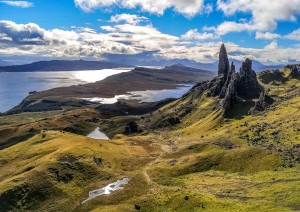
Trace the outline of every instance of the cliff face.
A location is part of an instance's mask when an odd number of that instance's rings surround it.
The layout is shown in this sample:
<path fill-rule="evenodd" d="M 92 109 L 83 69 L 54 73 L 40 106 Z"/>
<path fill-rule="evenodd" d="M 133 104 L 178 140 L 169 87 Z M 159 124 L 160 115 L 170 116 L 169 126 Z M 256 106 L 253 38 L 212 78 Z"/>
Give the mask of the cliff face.
<path fill-rule="evenodd" d="M 228 72 L 230 67 L 229 66 L 229 62 L 227 52 L 224 44 L 223 43 L 220 49 L 219 57 L 218 74 L 219 75 L 224 74 L 224 78 L 225 78 Z"/>
<path fill-rule="evenodd" d="M 252 70 L 252 61 L 247 58 L 240 68 L 240 72 L 236 73 L 235 69 L 235 65 L 232 63 L 229 67 L 229 62 L 227 52 L 225 47 L 223 43 L 220 49 L 219 58 L 219 63 L 218 76 L 211 81 L 209 86 L 209 90 L 208 92 L 209 96 L 218 97 L 220 98 L 220 105 L 224 110 L 226 115 L 238 101 L 245 100 L 258 99 L 263 90 L 261 85 L 258 82 L 256 74 L 254 70 Z"/>
<path fill-rule="evenodd" d="M 240 70 L 239 77 L 239 81 L 237 87 L 237 91 L 239 96 L 245 99 L 254 99 L 259 98 L 260 94 L 262 90 L 261 86 L 259 85 L 255 71 L 252 70 L 252 62 L 251 60 L 247 58 L 243 64 Z"/>
<path fill-rule="evenodd" d="M 291 72 L 289 77 L 292 78 L 296 79 L 300 79 L 300 64 L 295 64 L 297 65 L 288 65 L 284 68 L 288 68 L 292 71 Z"/>
<path fill-rule="evenodd" d="M 256 100 L 260 98 L 261 94 L 265 95 L 263 91 L 263 87 L 259 84 L 256 73 L 252 68 L 252 62 L 250 59 L 246 59 L 243 63 L 241 67 L 239 72 L 236 72 L 234 63 L 229 64 L 229 60 L 225 46 L 223 44 L 220 49 L 219 58 L 219 64 L 218 75 L 210 81 L 198 84 L 188 93 L 184 97 L 191 96 L 195 99 L 196 98 L 200 98 L 206 92 L 208 97 L 217 97 L 218 102 L 216 108 L 224 110 L 225 116 L 232 110 L 234 106 L 240 102 L 244 102 L 249 101 Z M 257 107 L 250 110 L 252 113 L 256 111 Z"/>

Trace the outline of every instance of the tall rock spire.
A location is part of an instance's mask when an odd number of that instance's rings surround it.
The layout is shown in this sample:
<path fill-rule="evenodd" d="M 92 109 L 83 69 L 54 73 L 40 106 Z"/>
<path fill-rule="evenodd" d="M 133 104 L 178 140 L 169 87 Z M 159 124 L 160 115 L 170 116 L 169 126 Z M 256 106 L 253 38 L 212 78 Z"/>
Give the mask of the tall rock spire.
<path fill-rule="evenodd" d="M 229 62 L 227 52 L 224 44 L 222 44 L 220 50 L 219 57 L 218 74 L 219 75 L 223 74 L 226 80 L 226 78 L 230 67 Z"/>

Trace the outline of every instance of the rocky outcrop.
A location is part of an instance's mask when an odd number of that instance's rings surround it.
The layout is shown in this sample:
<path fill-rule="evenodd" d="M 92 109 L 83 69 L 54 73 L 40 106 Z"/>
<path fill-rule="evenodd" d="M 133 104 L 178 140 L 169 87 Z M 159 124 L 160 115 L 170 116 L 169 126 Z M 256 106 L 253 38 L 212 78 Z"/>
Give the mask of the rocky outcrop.
<path fill-rule="evenodd" d="M 254 99 L 259 98 L 261 91 L 262 93 L 262 88 L 258 82 L 256 74 L 254 70 L 252 70 L 252 62 L 251 60 L 247 58 L 240 68 L 239 78 L 237 86 L 237 95 L 244 99 Z"/>
<path fill-rule="evenodd" d="M 235 66 L 233 62 L 232 62 L 228 73 L 227 76 L 227 80 L 226 78 L 225 84 L 224 84 L 220 94 L 220 98 L 224 98 L 226 94 L 227 89 L 230 85 L 231 82 L 232 84 L 232 78 L 234 77 L 232 77 L 233 75 L 236 80 L 235 73 L 236 75 L 235 70 Z"/>
<path fill-rule="evenodd" d="M 225 79 L 227 76 L 227 74 L 229 70 L 229 62 L 227 52 L 224 44 L 223 43 L 220 49 L 219 57 L 218 74 L 219 75 L 223 74 Z"/>
<path fill-rule="evenodd" d="M 218 72 L 218 76 L 213 79 L 209 84 L 209 88 L 208 95 L 211 96 L 219 96 L 222 98 L 224 98 L 226 93 L 226 89 L 231 79 L 231 69 L 229 65 L 229 62 L 227 52 L 224 44 L 223 43 L 220 49 L 219 58 Z M 233 68 L 234 70 L 234 65 Z"/>
<path fill-rule="evenodd" d="M 228 55 L 224 44 L 221 47 L 219 55 L 219 61 L 218 76 L 208 83 L 208 96 L 219 97 L 219 108 L 223 108 L 226 114 L 232 109 L 234 105 L 240 101 L 245 101 L 254 99 L 258 99 L 263 90 L 257 79 L 256 73 L 252 68 L 252 61 L 247 58 L 240 68 L 240 72 L 236 73 L 234 64 L 229 65 Z"/>
<path fill-rule="evenodd" d="M 223 107 L 226 115 L 229 111 L 230 111 L 232 107 L 236 104 L 238 100 L 236 88 L 237 84 L 237 76 L 239 75 L 233 74 L 230 78 L 230 80 L 226 89 L 225 98 L 224 96 Z"/>
<path fill-rule="evenodd" d="M 284 68 L 288 68 L 291 69 L 291 74 L 290 72 L 289 78 L 298 79 L 300 79 L 300 64 L 295 64 L 297 65 L 288 65 Z"/>
<path fill-rule="evenodd" d="M 128 135 L 142 132 L 142 131 L 139 127 L 137 122 L 135 121 L 131 121 L 133 122 L 129 122 L 125 128 L 125 130 L 124 134 Z"/>
<path fill-rule="evenodd" d="M 261 92 L 259 99 L 256 101 L 254 107 L 251 108 L 249 112 L 249 114 L 254 114 L 258 112 L 265 111 L 267 108 L 269 106 L 274 103 L 274 102 L 273 98 L 267 95 L 263 92 Z"/>

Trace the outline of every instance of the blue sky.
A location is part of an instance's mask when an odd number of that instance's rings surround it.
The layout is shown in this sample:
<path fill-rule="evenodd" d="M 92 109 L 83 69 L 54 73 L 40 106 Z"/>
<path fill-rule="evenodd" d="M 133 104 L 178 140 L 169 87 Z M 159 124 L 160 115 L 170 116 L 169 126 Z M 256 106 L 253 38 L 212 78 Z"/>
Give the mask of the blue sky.
<path fill-rule="evenodd" d="M 94 59 L 103 59 L 105 55 L 139 55 L 147 53 L 151 54 L 151 58 L 164 59 L 182 58 L 195 60 L 199 62 L 211 62 L 216 60 L 219 46 L 223 42 L 225 43 L 231 58 L 242 60 L 247 57 L 266 63 L 286 63 L 300 61 L 300 0 L 190 0 L 184 1 L 178 0 L 58 0 L 4 1 L 0 0 L 0 58 L 20 58 L 25 57 L 39 59 L 47 58 Z"/>

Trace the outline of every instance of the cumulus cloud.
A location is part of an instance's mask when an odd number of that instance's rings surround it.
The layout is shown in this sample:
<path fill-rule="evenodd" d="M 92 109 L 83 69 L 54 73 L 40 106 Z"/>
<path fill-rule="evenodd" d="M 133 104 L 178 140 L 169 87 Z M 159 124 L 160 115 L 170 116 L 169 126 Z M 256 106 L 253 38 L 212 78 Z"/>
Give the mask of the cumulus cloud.
<path fill-rule="evenodd" d="M 13 43 L 34 44 L 40 44 L 44 35 L 45 31 L 45 30 L 41 28 L 36 24 L 32 23 L 26 24 L 17 24 L 11 21 L 0 21 L 0 30 L 1 34 L 5 34 Z"/>
<path fill-rule="evenodd" d="M 284 38 L 292 40 L 300 41 L 300 28 L 296 30 L 285 36 L 284 37 Z"/>
<path fill-rule="evenodd" d="M 142 22 L 149 22 L 149 19 L 143 16 L 134 15 L 130 14 L 119 14 L 115 15 L 110 18 L 110 22 L 117 23 L 124 22 L 129 24 L 136 25 Z"/>
<path fill-rule="evenodd" d="M 193 40 L 197 41 L 198 39 L 198 41 L 209 40 L 216 40 L 221 38 L 217 35 L 212 33 L 206 33 L 208 32 L 201 33 L 197 31 L 199 30 L 195 29 L 192 29 L 185 33 L 186 34 L 181 35 L 181 38 L 184 40 Z"/>
<path fill-rule="evenodd" d="M 264 33 L 260 32 L 256 32 L 256 39 L 269 40 L 273 40 L 281 37 L 281 35 L 274 33 L 266 32 Z"/>
<path fill-rule="evenodd" d="M 230 32 L 251 31 L 261 31 L 259 32 L 273 31 L 277 26 L 277 22 L 286 20 L 291 21 L 295 21 L 298 14 L 300 14 L 300 0 L 289 0 L 284 1 L 280 0 L 229 0 L 225 1 L 221 0 L 217 0 L 217 5 L 218 9 L 224 12 L 227 16 L 233 15 L 240 12 L 252 15 L 251 19 L 242 23 L 234 22 L 225 22 L 220 25 L 216 29 L 219 34 L 225 34 Z"/>
<path fill-rule="evenodd" d="M 277 49 L 278 48 L 278 44 L 277 41 L 272 41 L 271 43 L 265 46 L 265 49 Z"/>
<path fill-rule="evenodd" d="M 88 57 L 99 57 L 103 54 L 107 53 L 122 54 L 132 54 L 137 52 L 132 46 L 123 44 L 123 43 L 114 41 L 114 38 L 110 39 L 107 35 L 98 33 L 90 28 L 78 27 L 73 27 L 74 30 L 64 30 L 58 29 L 46 30 L 33 23 L 23 24 L 17 24 L 11 21 L 0 21 L 0 29 L 1 35 L 0 43 L 3 48 L 2 54 L 39 54 L 42 56 L 67 57 L 79 57 L 83 56 Z M 2 40 L 4 36 L 5 40 Z"/>
<path fill-rule="evenodd" d="M 0 41 L 12 41 L 12 38 L 8 36 L 8 35 L 4 33 L 0 33 Z"/>
<path fill-rule="evenodd" d="M 48 57 L 63 57 L 76 58 L 81 57 L 100 58 L 104 55 L 111 54 L 119 54 L 132 55 L 152 52 L 155 57 L 173 59 L 178 58 L 195 60 L 199 62 L 209 62 L 216 61 L 218 57 L 218 53 L 221 43 L 216 34 L 204 32 L 200 32 L 196 29 L 192 29 L 181 36 L 174 36 L 162 32 L 149 23 L 145 25 L 134 21 L 111 22 L 113 26 L 100 26 L 105 31 L 101 32 L 91 28 L 73 26 L 70 30 L 54 29 L 47 30 L 34 23 L 20 24 L 10 21 L 0 21 L 0 54 L 5 55 L 36 55 Z M 300 49 L 294 48 L 281 49 L 275 41 L 261 49 L 253 48 L 244 48 L 234 43 L 226 43 L 230 58 L 243 60 L 247 57 L 268 63 L 284 63 L 290 61 L 298 61 L 300 57 Z"/>
<path fill-rule="evenodd" d="M 116 28 L 115 28 L 111 26 L 101 26 L 100 28 L 103 30 L 110 32 L 112 32 L 116 31 Z"/>
<path fill-rule="evenodd" d="M 11 6 L 24 8 L 28 8 L 33 6 L 33 3 L 25 1 L 10 1 L 4 0 L 6 1 L 0 1 L 0 3 L 3 3 Z"/>
<path fill-rule="evenodd" d="M 80 8 L 86 12 L 90 12 L 96 9 L 103 8 L 107 8 L 112 6 L 116 6 L 131 9 L 135 8 L 139 8 L 143 11 L 160 15 L 162 15 L 166 9 L 172 9 L 177 12 L 187 17 L 192 17 L 201 12 L 203 4 L 203 0 L 184 0 L 186 1 L 180 0 L 142 0 L 75 0 L 75 5 Z"/>

